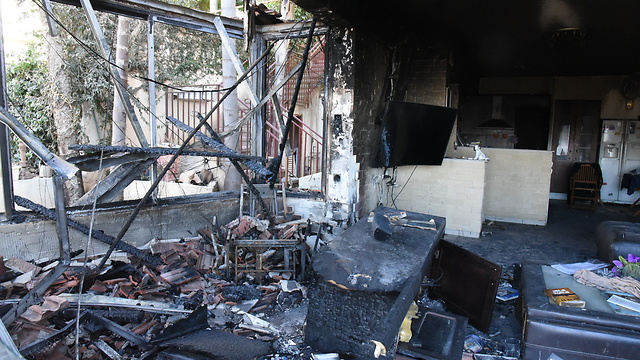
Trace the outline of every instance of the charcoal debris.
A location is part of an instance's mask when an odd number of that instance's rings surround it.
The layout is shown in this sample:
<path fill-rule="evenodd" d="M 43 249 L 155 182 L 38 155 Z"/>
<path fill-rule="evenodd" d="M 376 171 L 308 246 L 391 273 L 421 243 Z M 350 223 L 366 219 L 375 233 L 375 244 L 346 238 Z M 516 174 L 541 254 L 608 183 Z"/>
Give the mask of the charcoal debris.
<path fill-rule="evenodd" d="M 214 358 L 237 359 L 311 359 L 312 350 L 304 344 L 302 335 L 308 304 L 305 282 L 306 263 L 311 260 L 312 250 L 307 244 L 309 236 L 319 236 L 311 227 L 312 222 L 291 216 L 272 224 L 261 215 L 251 216 L 243 215 L 227 224 L 194 230 L 189 237 L 174 239 L 153 239 L 143 247 L 113 253 L 105 268 L 98 272 L 96 264 L 100 262 L 101 255 L 85 257 L 78 252 L 64 272 L 7 328 L 23 357 L 36 359 L 57 358 L 108 359 L 203 359 Z M 54 259 L 31 262 L 12 258 L 0 260 L 1 294 L 0 311 L 6 313 L 60 263 Z M 140 261 L 142 257 L 157 261 Z"/>

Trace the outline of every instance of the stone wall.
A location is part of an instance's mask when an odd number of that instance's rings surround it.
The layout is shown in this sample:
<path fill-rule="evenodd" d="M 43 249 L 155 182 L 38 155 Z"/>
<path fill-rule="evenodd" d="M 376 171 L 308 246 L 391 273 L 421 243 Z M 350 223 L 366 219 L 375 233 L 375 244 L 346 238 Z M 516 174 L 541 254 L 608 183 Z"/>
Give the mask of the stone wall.
<path fill-rule="evenodd" d="M 210 226 L 215 215 L 219 224 L 224 225 L 239 215 L 239 197 L 237 191 L 212 194 L 191 196 L 187 199 L 162 200 L 159 206 L 143 208 L 122 240 L 138 248 L 155 238 L 168 239 L 194 236 L 197 230 L 203 227 Z M 16 224 L 4 223 L 0 225 L 0 253 L 5 258 L 16 257 L 26 260 L 50 259 L 59 257 L 59 244 L 56 232 L 56 222 L 48 220 L 35 220 Z M 93 229 L 115 237 L 119 232 L 135 206 L 132 205 L 108 209 L 100 209 L 96 211 Z M 69 232 L 72 251 L 87 248 L 89 254 L 104 253 L 109 246 L 93 238 L 87 247 L 88 236 L 70 228 Z M 87 210 L 69 212 L 70 219 L 89 226 L 91 219 L 91 212 Z"/>

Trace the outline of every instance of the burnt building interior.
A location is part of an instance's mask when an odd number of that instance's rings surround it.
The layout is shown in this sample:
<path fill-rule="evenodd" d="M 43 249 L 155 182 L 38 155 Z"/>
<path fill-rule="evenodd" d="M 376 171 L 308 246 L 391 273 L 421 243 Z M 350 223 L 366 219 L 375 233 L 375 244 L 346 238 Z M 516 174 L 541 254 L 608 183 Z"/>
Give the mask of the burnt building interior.
<path fill-rule="evenodd" d="M 640 341 L 640 274 L 632 272 L 640 254 L 640 228 L 637 224 L 640 173 L 640 89 L 640 4 L 629 1 L 536 0 L 524 3 L 493 1 L 289 0 L 311 15 L 309 20 L 280 19 L 278 11 L 244 0 L 243 19 L 198 11 L 156 0 L 38 0 L 51 20 L 50 5 L 80 7 L 99 44 L 102 39 L 95 13 L 104 12 L 147 22 L 175 25 L 219 36 L 233 61 L 233 85 L 219 90 L 208 108 L 166 106 L 163 123 L 181 135 L 169 146 L 158 146 L 155 123 L 141 122 L 125 89 L 116 81 L 115 89 L 124 103 L 133 140 L 123 146 L 72 143 L 73 157 L 52 153 L 1 102 L 2 139 L 11 131 L 52 170 L 53 201 L 46 205 L 14 191 L 7 141 L 0 148 L 5 221 L 0 224 L 1 351 L 7 358 L 104 359 L 636 359 Z M 213 159 L 239 178 L 240 187 L 185 196 L 157 196 L 169 173 L 190 157 Z M 224 129 L 213 125 L 226 98 L 242 85 L 249 103 L 240 121 Z M 304 44 L 279 79 L 269 74 L 267 63 L 278 42 L 292 39 Z M 117 166 L 77 201 L 68 203 L 65 185 L 79 174 Z M 231 40 L 245 40 L 248 60 L 244 63 L 230 47 Z M 228 137 L 244 130 L 250 146 L 229 146 Z M 117 196 L 131 186 L 142 186 L 137 198 L 121 200 Z M 187 90 L 173 92 L 166 99 L 188 102 Z M 575 298 L 565 301 L 549 290 L 566 289 Z M 184 182 L 201 184 L 204 170 Z M 144 186 L 140 180 L 146 172 L 152 173 Z"/>

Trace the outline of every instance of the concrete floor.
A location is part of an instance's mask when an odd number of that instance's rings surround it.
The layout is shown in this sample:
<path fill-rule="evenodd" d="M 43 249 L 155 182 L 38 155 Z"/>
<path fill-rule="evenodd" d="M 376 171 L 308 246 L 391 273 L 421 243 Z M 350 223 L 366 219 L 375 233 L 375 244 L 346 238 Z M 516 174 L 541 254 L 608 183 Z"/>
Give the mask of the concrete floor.
<path fill-rule="evenodd" d="M 629 208 L 629 205 L 601 204 L 594 210 L 571 209 L 566 201 L 550 200 L 548 226 L 539 226 L 494 222 L 487 222 L 483 227 L 484 236 L 476 239 L 456 236 L 445 236 L 445 239 L 503 267 L 503 279 L 514 276 L 514 264 L 520 264 L 523 258 L 551 263 L 567 263 L 578 262 L 596 258 L 595 231 L 598 224 L 603 221 L 610 220 L 640 222 L 640 215 L 634 218 L 633 215 L 640 207 Z M 496 301 L 489 333 L 480 333 L 469 327 L 468 333 L 475 333 L 486 339 L 494 346 L 498 346 L 507 337 L 521 338 L 522 328 L 515 314 L 515 301 L 504 302 Z"/>

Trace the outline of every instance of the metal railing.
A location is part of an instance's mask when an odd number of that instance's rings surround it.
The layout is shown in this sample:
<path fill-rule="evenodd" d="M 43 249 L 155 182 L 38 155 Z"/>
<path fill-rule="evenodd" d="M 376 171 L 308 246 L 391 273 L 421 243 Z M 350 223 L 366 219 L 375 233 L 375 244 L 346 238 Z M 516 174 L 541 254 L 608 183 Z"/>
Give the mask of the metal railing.
<path fill-rule="evenodd" d="M 280 171 L 280 177 L 300 177 L 321 171 L 321 163 L 323 148 L 322 136 L 306 124 L 299 118 L 294 116 L 288 142 L 291 146 L 291 155 L 287 161 L 283 159 Z M 280 128 L 276 123 L 275 116 L 270 116 L 270 121 L 266 121 L 266 154 L 269 159 L 279 155 L 279 146 L 281 141 L 282 135 Z"/>
<path fill-rule="evenodd" d="M 172 90 L 167 91 L 165 99 L 165 112 L 167 116 L 173 116 L 191 127 L 195 127 L 200 122 L 196 115 L 199 113 L 203 115 L 207 114 L 220 99 L 221 95 L 220 90 L 222 85 L 204 85 L 196 87 L 191 86 L 189 90 L 182 91 Z M 185 140 L 188 135 L 173 125 L 167 122 L 165 133 L 165 142 L 174 145 L 180 144 Z M 238 149 L 242 154 L 249 154 L 251 149 L 250 144 L 251 125 L 249 121 L 240 130 Z M 223 131 L 222 116 L 220 111 L 215 111 L 207 123 L 219 134 Z M 242 118 L 250 106 L 239 100 L 239 118 Z M 194 137 L 190 142 L 194 144 L 197 140 Z"/>
<path fill-rule="evenodd" d="M 280 177 L 299 177 L 322 171 L 323 137 L 296 115 L 294 116 L 288 142 L 291 146 L 292 154 L 283 159 L 280 171 Z M 166 115 L 175 117 L 190 126 L 195 127 L 199 122 L 196 113 L 205 114 L 219 101 L 221 85 L 192 86 L 188 91 L 168 90 L 166 96 Z M 298 101 L 298 105 L 308 106 L 313 92 L 320 85 L 324 75 L 324 39 L 312 47 L 309 59 L 302 82 Z M 279 156 L 279 146 L 282 135 L 271 101 L 268 106 L 264 129 L 265 133 L 265 156 L 269 159 Z M 251 132 L 251 124 L 249 120 L 240 130 L 238 149 L 242 154 L 250 154 L 252 145 Z M 165 135 L 165 142 L 174 145 L 181 144 L 187 135 L 171 124 L 167 124 Z M 281 100 L 282 113 L 286 116 L 287 110 L 285 106 L 289 106 L 293 89 L 293 82 L 289 81 L 283 88 Z M 215 131 L 219 133 L 223 131 L 222 117 L 220 111 L 216 111 L 208 121 Z M 239 100 L 239 118 L 243 118 L 252 106 Z M 269 76 L 273 78 L 275 69 L 272 63 L 269 67 Z M 293 67 L 296 59 L 290 59 L 286 67 Z"/>

